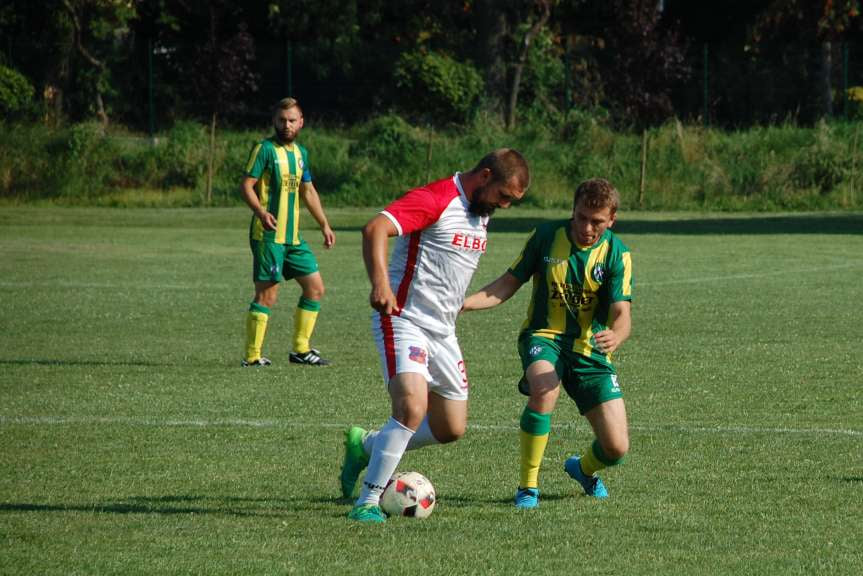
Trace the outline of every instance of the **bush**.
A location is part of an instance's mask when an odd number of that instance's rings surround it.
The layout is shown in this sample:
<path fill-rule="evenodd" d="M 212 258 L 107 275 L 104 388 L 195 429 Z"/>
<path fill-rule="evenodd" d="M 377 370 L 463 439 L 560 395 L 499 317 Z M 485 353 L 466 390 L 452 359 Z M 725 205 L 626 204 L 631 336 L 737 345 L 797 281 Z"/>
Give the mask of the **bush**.
<path fill-rule="evenodd" d="M 854 86 L 847 90 L 846 98 L 848 99 L 848 119 L 859 120 L 863 119 L 863 86 Z"/>
<path fill-rule="evenodd" d="M 394 75 L 396 84 L 400 91 L 400 105 L 409 115 L 429 121 L 433 118 L 436 123 L 445 122 L 464 122 L 475 109 L 483 88 L 483 80 L 473 65 L 455 60 L 445 55 L 433 52 L 416 51 L 403 53 L 395 67 Z"/>
<path fill-rule="evenodd" d="M 206 172 L 208 148 L 208 136 L 204 126 L 194 122 L 182 121 L 175 124 L 167 135 L 165 144 L 157 148 L 158 152 L 158 164 L 163 173 L 162 186 L 166 188 L 181 187 L 197 188 L 200 180 Z"/>
<path fill-rule="evenodd" d="M 0 116 L 11 118 L 21 115 L 31 109 L 33 102 L 34 89 L 30 82 L 23 75 L 16 71 L 0 64 Z"/>
<path fill-rule="evenodd" d="M 826 195 L 833 191 L 850 173 L 851 162 L 845 153 L 836 146 L 830 130 L 823 122 L 817 125 L 815 129 L 815 142 L 810 146 L 801 150 L 794 163 L 791 177 L 798 188 L 805 189 L 809 188 L 816 189 L 821 195 Z"/>

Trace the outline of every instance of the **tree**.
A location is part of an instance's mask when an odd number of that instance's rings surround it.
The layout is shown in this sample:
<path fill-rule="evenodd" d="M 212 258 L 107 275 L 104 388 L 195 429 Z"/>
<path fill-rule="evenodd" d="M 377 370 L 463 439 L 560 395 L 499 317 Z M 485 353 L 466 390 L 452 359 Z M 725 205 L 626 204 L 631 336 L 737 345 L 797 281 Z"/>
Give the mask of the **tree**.
<path fill-rule="evenodd" d="M 212 203 L 212 185 L 215 168 L 216 145 L 215 136 L 219 116 L 231 110 L 244 107 L 243 97 L 257 90 L 258 79 L 253 67 L 255 59 L 255 43 L 242 18 L 242 12 L 228 0 L 178 0 L 170 6 L 174 35 L 172 40 L 178 54 L 174 64 L 186 79 L 190 98 L 198 104 L 193 112 L 197 115 L 206 116 L 209 124 L 209 147 L 206 186 L 206 203 Z"/>
<path fill-rule="evenodd" d="M 763 11 L 752 27 L 751 36 L 755 50 L 763 50 L 770 41 L 784 42 L 802 39 L 810 54 L 809 69 L 803 71 L 804 80 L 803 85 L 811 86 L 808 109 L 811 120 L 832 115 L 832 92 L 831 77 L 833 46 L 835 42 L 843 40 L 852 30 L 859 30 L 861 25 L 861 2 L 857 0 L 774 0 Z"/>
<path fill-rule="evenodd" d="M 523 37 L 518 58 L 513 67 L 512 81 L 508 99 L 506 123 L 507 128 L 511 129 L 515 127 L 518 98 L 522 77 L 533 40 L 539 34 L 550 18 L 552 4 L 551 0 L 537 0 L 535 4 L 539 14 L 529 26 Z"/>

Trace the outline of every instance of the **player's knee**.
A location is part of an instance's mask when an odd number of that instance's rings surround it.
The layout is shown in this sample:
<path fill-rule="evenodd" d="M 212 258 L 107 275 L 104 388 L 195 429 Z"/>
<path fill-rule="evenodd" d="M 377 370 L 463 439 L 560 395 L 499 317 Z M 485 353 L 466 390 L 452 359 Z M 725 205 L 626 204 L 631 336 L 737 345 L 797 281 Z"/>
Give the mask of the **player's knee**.
<path fill-rule="evenodd" d="M 466 431 L 466 426 L 458 426 L 452 427 L 452 426 L 440 432 L 435 438 L 442 444 L 450 443 L 456 441 L 463 437 Z"/>
<path fill-rule="evenodd" d="M 553 411 L 560 394 L 560 386 L 556 384 L 554 386 L 542 385 L 537 385 L 531 384 L 530 393 L 530 399 L 527 406 L 538 413 L 548 413 Z"/>
<path fill-rule="evenodd" d="M 312 300 L 319 301 L 324 297 L 325 289 L 323 283 L 309 287 L 304 290 L 303 296 L 308 299 Z"/>
<path fill-rule="evenodd" d="M 604 452 L 609 464 L 616 464 L 623 460 L 629 449 L 629 442 L 628 437 L 624 437 L 616 438 L 608 442 L 606 446 L 603 446 L 603 452 Z"/>

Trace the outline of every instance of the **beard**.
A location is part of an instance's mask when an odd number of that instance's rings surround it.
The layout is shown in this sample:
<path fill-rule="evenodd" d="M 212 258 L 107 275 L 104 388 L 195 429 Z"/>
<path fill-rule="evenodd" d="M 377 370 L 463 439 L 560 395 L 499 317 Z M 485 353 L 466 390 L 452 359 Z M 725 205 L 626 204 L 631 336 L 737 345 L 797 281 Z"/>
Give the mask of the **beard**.
<path fill-rule="evenodd" d="M 472 199 L 470 200 L 468 209 L 471 214 L 482 217 L 486 217 L 491 216 L 497 207 L 489 203 L 484 200 L 486 190 L 486 186 L 475 189 Z"/>
<path fill-rule="evenodd" d="M 280 143 L 285 144 L 291 144 L 297 135 L 291 130 L 282 130 L 276 129 L 275 131 Z"/>

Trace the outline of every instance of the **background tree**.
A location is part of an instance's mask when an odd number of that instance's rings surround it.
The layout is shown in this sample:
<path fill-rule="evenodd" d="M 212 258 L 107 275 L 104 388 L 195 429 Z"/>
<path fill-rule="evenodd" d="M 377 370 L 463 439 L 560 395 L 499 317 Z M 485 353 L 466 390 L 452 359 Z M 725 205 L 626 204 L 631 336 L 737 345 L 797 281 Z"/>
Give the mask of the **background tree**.
<path fill-rule="evenodd" d="M 860 30 L 861 20 L 860 16 L 861 8 L 859 0 L 773 0 L 757 18 L 751 28 L 751 39 L 756 50 L 763 50 L 773 43 L 801 42 L 807 56 L 806 64 L 798 69 L 804 85 L 812 86 L 807 98 L 804 94 L 803 104 L 804 118 L 809 121 L 833 115 L 833 87 L 831 79 L 834 48 L 837 42 L 842 41 L 853 32 Z"/>
<path fill-rule="evenodd" d="M 205 193 L 207 202 L 211 203 L 214 166 L 217 152 L 215 136 L 218 120 L 221 114 L 234 110 L 241 110 L 247 107 L 243 97 L 257 90 L 257 76 L 253 68 L 255 57 L 255 47 L 253 38 L 248 32 L 240 11 L 229 0 L 180 0 L 171 6 L 179 25 L 175 30 L 174 43 L 186 58 L 178 58 L 174 63 L 188 81 L 186 85 L 193 102 L 199 103 L 193 111 L 196 116 L 206 116 L 209 126 L 209 145 L 208 164 Z"/>

